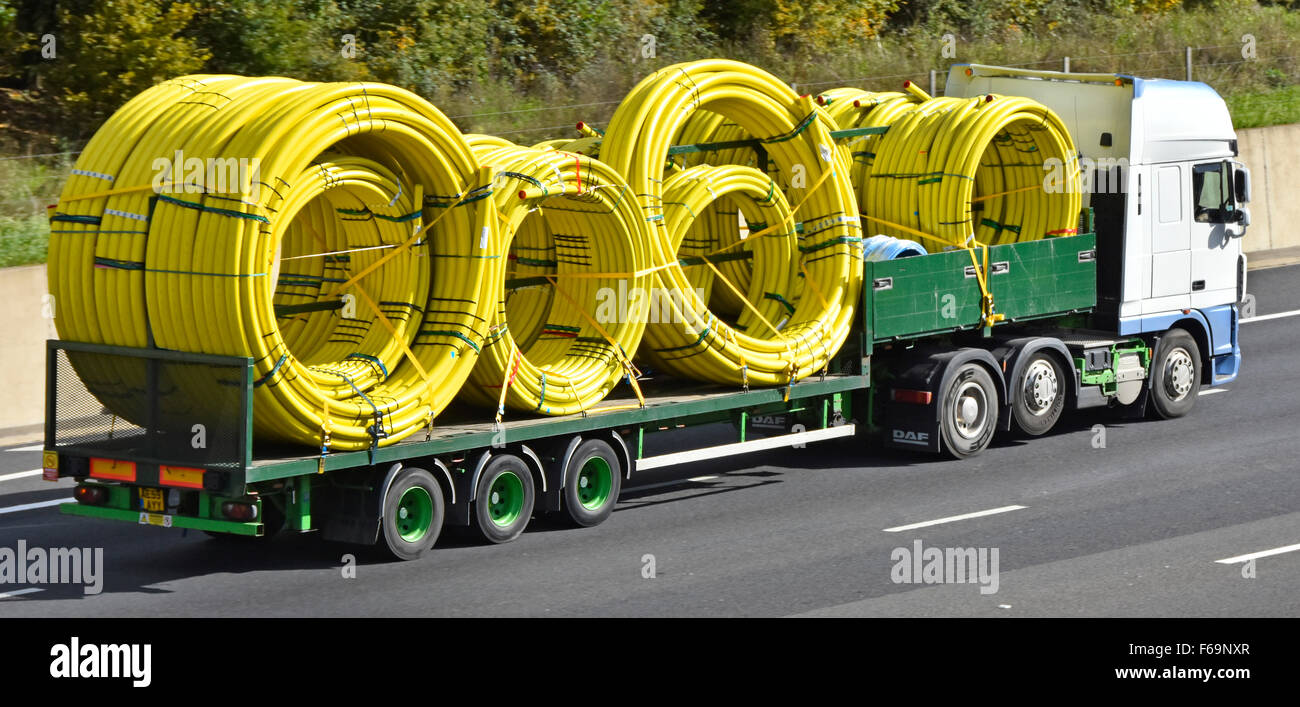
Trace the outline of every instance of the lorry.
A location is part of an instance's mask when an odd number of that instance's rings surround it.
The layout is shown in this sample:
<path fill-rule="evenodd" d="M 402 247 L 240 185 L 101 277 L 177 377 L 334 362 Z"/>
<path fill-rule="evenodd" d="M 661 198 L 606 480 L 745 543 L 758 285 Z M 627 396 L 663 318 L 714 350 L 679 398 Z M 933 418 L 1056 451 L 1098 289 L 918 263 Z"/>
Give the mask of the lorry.
<path fill-rule="evenodd" d="M 740 389 L 646 376 L 636 397 L 625 389 L 583 414 L 493 421 L 477 410 L 452 408 L 422 432 L 393 445 L 332 454 L 253 439 L 253 359 L 51 340 L 48 344 L 44 478 L 75 478 L 75 502 L 60 506 L 66 514 L 206 532 L 223 538 L 258 538 L 284 531 L 319 531 L 324 539 L 377 547 L 400 560 L 418 559 L 433 547 L 445 525 L 465 527 L 490 544 L 515 540 L 535 516 L 550 514 L 582 528 L 608 520 L 627 479 L 651 469 L 832 440 L 863 450 L 874 440 L 889 447 L 967 457 L 983 451 L 996 433 L 1042 436 L 1070 409 L 1112 405 L 1128 414 L 1172 418 L 1188 414 L 1202 388 L 1234 380 L 1242 361 L 1236 330 L 1247 277 L 1240 239 L 1249 223 L 1250 173 L 1236 158 L 1236 139 L 1224 101 L 1206 84 L 1109 74 L 1075 74 L 960 64 L 950 68 L 945 95 L 967 97 L 993 93 L 1031 97 L 1056 111 L 1072 131 L 1090 184 L 1076 234 L 988 247 L 981 262 L 963 249 L 864 263 L 864 286 L 853 334 L 824 371 L 781 388 Z M 73 363 L 98 360 L 95 370 L 129 371 L 144 418 L 134 425 L 111 415 L 78 379 Z M 698 448 L 679 441 L 683 429 L 718 423 L 733 425 L 736 440 Z M 204 395 L 206 416 L 180 424 L 161 412 L 174 395 Z M 176 387 L 177 372 L 201 368 L 207 390 Z M 667 436 L 676 452 L 648 455 L 646 439 Z M 673 147 L 679 152 L 722 149 L 722 143 Z M 835 139 L 851 139 L 862 130 L 833 132 Z"/>

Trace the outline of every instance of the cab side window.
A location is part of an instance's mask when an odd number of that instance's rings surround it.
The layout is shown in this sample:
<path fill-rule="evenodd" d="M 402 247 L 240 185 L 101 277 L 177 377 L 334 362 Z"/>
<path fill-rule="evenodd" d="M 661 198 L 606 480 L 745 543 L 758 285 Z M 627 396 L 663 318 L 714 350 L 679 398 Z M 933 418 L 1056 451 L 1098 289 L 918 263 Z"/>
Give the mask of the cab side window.
<path fill-rule="evenodd" d="M 1227 212 L 1233 209 L 1229 198 L 1228 175 L 1222 162 L 1198 164 L 1193 167 L 1192 183 L 1195 207 L 1194 218 L 1197 222 L 1210 223 L 1223 223 L 1227 221 Z"/>

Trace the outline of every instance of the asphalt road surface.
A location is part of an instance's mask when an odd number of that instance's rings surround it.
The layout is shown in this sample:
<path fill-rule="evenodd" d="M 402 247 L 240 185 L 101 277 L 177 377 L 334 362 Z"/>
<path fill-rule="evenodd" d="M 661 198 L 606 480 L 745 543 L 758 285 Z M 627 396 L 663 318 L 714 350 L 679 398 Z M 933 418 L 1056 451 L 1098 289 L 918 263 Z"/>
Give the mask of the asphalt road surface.
<path fill-rule="evenodd" d="M 876 450 L 853 453 L 814 446 L 634 475 L 610 521 L 594 529 L 569 530 L 536 523 L 519 540 L 487 547 L 445 535 L 436 550 L 421 561 L 396 564 L 363 553 L 356 558 L 355 577 L 345 577 L 343 556 L 357 549 L 324 542 L 313 534 L 280 536 L 263 546 L 237 547 L 191 532 L 64 516 L 52 504 L 68 499 L 72 482 L 46 483 L 39 478 L 39 445 L 0 450 L 0 547 L 103 547 L 102 592 L 87 596 L 82 586 L 0 584 L 0 616 L 788 616 L 1300 616 L 1300 316 L 1266 316 L 1300 311 L 1300 266 L 1251 272 L 1250 290 L 1258 299 L 1257 320 L 1242 323 L 1243 373 L 1232 385 L 1203 394 L 1190 416 L 1172 421 L 1125 421 L 1107 410 L 1070 413 L 1049 436 L 1031 441 L 999 440 L 981 456 L 959 462 Z M 997 551 L 997 583 L 925 583 L 925 573 L 901 583 L 902 550 L 912 551 L 923 548 Z"/>

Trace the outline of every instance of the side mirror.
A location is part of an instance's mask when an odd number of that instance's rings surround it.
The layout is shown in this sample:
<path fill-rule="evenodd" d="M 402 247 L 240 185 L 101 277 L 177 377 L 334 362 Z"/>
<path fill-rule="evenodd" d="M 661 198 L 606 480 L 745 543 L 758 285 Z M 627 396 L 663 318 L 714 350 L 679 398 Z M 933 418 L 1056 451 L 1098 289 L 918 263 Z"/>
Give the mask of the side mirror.
<path fill-rule="evenodd" d="M 1235 198 L 1238 204 L 1245 204 L 1250 202 L 1251 198 L 1251 191 L 1250 172 L 1245 166 L 1238 163 L 1234 163 L 1233 176 Z"/>
<path fill-rule="evenodd" d="M 1224 221 L 1226 238 L 1223 245 L 1226 245 L 1227 239 L 1235 238 L 1239 238 L 1244 236 L 1251 219 L 1249 211 L 1246 207 L 1238 207 L 1237 209 L 1226 213 Z"/>

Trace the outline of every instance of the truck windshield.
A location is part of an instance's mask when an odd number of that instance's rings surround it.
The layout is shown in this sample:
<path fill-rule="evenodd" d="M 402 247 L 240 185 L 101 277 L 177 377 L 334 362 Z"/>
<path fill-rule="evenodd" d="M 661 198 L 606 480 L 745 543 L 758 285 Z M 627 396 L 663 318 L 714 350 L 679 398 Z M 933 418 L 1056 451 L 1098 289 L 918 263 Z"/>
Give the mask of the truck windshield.
<path fill-rule="evenodd" d="M 1232 203 L 1224 197 L 1229 193 L 1226 170 L 1221 162 L 1195 165 L 1193 169 L 1193 187 L 1195 206 L 1195 220 L 1199 222 L 1222 223 L 1226 221 L 1226 212 L 1232 211 Z"/>

